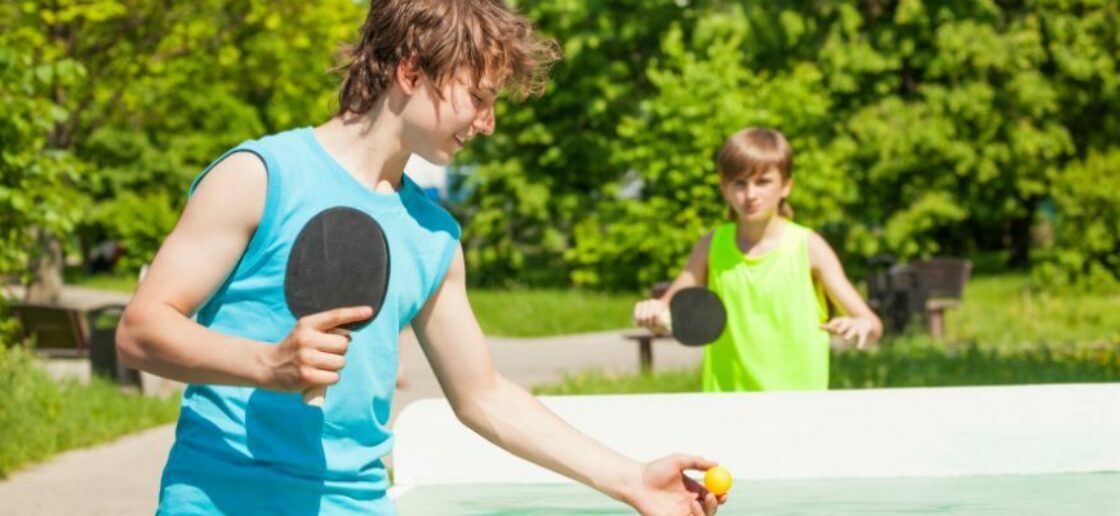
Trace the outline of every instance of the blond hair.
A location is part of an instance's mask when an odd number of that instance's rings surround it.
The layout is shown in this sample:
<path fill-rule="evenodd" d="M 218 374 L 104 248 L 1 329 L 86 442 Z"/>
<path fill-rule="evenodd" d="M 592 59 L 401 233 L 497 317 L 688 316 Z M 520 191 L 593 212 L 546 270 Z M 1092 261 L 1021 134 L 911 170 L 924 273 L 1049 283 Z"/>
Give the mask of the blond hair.
<path fill-rule="evenodd" d="M 717 166 L 722 182 L 728 182 L 743 177 L 750 178 L 773 169 L 777 170 L 785 182 L 790 180 L 793 172 L 793 157 L 792 148 L 786 138 L 778 131 L 765 128 L 747 128 L 737 132 L 728 138 L 717 155 Z M 792 219 L 794 212 L 788 200 L 783 198 L 779 207 L 779 215 Z"/>

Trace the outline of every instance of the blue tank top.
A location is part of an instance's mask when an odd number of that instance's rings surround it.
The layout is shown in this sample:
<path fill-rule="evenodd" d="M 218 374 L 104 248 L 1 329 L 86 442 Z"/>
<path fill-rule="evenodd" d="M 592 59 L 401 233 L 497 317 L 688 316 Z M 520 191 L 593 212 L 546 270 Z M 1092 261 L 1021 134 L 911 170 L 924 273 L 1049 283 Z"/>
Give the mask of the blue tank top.
<path fill-rule="evenodd" d="M 378 194 L 357 181 L 325 151 L 310 128 L 302 128 L 239 144 L 214 163 L 235 152 L 253 152 L 265 163 L 268 177 L 265 207 L 258 227 L 231 275 L 197 313 L 197 322 L 217 332 L 275 344 L 283 340 L 297 322 L 285 303 L 284 282 L 287 260 L 294 238 L 310 218 L 329 207 L 346 206 L 364 211 L 380 223 L 387 238 L 392 266 L 387 293 L 380 313 L 370 324 L 353 335 L 339 383 L 329 388 L 323 409 L 303 405 L 301 395 L 246 387 L 190 384 L 185 391 L 174 444 L 162 477 L 159 514 L 282 514 L 395 513 L 392 502 L 387 498 L 388 478 L 381 458 L 392 449 L 393 439 L 388 424 L 398 362 L 398 336 L 440 284 L 458 245 L 459 225 L 405 175 L 398 193 Z M 192 184 L 192 192 L 213 164 Z"/>

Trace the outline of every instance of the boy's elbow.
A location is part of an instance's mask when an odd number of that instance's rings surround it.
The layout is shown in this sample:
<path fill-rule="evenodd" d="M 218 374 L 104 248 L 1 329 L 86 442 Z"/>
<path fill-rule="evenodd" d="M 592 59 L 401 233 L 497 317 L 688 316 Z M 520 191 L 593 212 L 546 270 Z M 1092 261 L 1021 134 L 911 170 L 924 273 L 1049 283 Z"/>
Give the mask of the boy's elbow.
<path fill-rule="evenodd" d="M 141 337 L 145 321 L 149 318 L 141 305 L 129 304 L 123 313 L 116 329 L 115 340 L 117 355 L 122 364 L 130 368 L 141 369 L 146 355 L 143 341 Z"/>
<path fill-rule="evenodd" d="M 449 403 L 457 419 L 466 426 L 479 433 L 485 435 L 485 430 L 491 426 L 492 414 L 496 411 L 495 406 L 502 403 L 501 378 L 494 377 L 482 382 L 473 382 L 470 388 L 452 393 L 448 397 Z"/>

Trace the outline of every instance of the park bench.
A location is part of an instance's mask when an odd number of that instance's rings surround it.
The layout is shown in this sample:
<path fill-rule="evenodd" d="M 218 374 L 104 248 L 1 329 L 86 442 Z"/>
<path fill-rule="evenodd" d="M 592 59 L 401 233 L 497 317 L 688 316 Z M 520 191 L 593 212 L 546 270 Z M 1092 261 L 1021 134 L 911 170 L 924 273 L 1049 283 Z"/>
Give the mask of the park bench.
<path fill-rule="evenodd" d="M 636 342 L 638 346 L 639 360 L 639 369 L 644 374 L 652 372 L 653 364 L 653 349 L 652 345 L 654 341 L 664 340 L 675 341 L 671 335 L 653 332 L 644 328 L 633 332 L 624 333 L 623 337 L 628 340 Z M 656 283 L 652 286 L 650 294 L 651 298 L 661 298 L 666 292 L 671 284 L 671 282 L 664 281 Z"/>
<path fill-rule="evenodd" d="M 931 336 L 938 340 L 944 336 L 944 317 L 947 310 L 959 307 L 965 285 L 970 277 L 972 264 L 968 260 L 946 257 L 937 257 L 901 264 L 892 264 L 890 258 L 874 260 L 871 265 L 886 268 L 870 276 L 867 281 L 869 304 L 881 317 L 888 331 L 896 333 L 903 332 L 915 320 L 924 321 Z"/>
<path fill-rule="evenodd" d="M 85 311 L 73 308 L 53 305 L 17 302 L 9 304 L 8 308 L 20 324 L 20 341 L 25 342 L 33 340 L 35 354 L 48 359 L 71 358 L 88 358 L 93 373 L 124 385 L 139 386 L 139 372 L 126 367 L 118 361 L 115 342 L 115 327 L 125 306 L 116 304 L 105 305 Z"/>

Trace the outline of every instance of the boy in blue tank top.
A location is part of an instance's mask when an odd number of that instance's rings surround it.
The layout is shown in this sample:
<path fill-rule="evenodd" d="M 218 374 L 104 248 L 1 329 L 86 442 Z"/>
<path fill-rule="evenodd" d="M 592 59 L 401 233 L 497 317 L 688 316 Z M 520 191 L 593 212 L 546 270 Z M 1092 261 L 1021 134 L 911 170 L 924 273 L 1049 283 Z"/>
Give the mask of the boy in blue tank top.
<path fill-rule="evenodd" d="M 545 67 L 557 57 L 556 43 L 536 37 L 529 23 L 496 0 L 384 0 L 372 3 L 358 43 L 349 51 L 338 115 L 319 127 L 296 129 L 242 143 L 218 159 L 192 184 L 189 202 L 130 303 L 118 329 L 118 350 L 127 365 L 188 383 L 173 446 L 161 480 L 160 514 L 394 514 L 382 457 L 393 448 L 388 422 L 397 368 L 399 331 L 411 324 L 458 418 L 484 437 L 523 458 L 584 483 L 647 514 L 712 514 L 723 501 L 683 474 L 685 470 L 704 470 L 716 464 L 696 456 L 674 455 L 642 465 L 580 434 L 495 370 L 487 344 L 469 305 L 458 224 L 402 172 L 411 153 L 444 165 L 471 139 L 494 131 L 494 98 L 503 87 L 523 96 L 543 90 Z M 284 291 L 286 265 L 296 236 L 315 214 L 340 206 L 363 212 L 381 223 L 393 267 L 382 306 L 369 325 L 348 335 L 332 331 L 345 324 L 371 318 L 369 306 L 344 307 L 296 318 L 286 306 Z M 323 407 L 304 405 L 301 392 L 331 386 Z"/>

